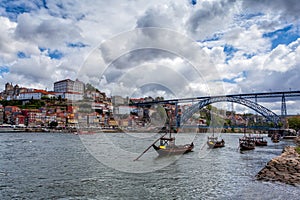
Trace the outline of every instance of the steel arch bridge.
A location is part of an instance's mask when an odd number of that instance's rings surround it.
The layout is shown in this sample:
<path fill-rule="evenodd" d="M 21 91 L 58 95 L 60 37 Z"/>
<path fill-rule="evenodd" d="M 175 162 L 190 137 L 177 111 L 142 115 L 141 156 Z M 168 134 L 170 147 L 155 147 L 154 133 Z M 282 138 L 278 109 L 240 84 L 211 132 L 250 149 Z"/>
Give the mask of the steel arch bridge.
<path fill-rule="evenodd" d="M 268 121 L 273 122 L 276 127 L 279 126 L 279 122 L 281 122 L 281 118 L 276 114 L 267 108 L 257 103 L 241 97 L 229 96 L 216 96 L 208 98 L 199 101 L 195 104 L 185 111 L 183 113 L 181 119 L 181 123 L 184 123 L 188 121 L 188 119 L 192 117 L 192 115 L 198 111 L 202 108 L 210 104 L 221 102 L 231 102 L 243 105 L 255 111 L 265 117 Z"/>

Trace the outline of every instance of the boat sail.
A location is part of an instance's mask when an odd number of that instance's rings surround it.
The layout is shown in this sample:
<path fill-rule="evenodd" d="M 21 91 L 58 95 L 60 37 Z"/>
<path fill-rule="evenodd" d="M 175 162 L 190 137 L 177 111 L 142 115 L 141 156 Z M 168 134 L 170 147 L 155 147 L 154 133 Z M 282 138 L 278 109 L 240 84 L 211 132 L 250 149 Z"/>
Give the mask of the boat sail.
<path fill-rule="evenodd" d="M 213 128 L 213 132 L 212 136 L 208 136 L 207 144 L 209 148 L 221 148 L 225 146 L 225 142 L 222 138 L 222 140 L 218 140 L 218 136 L 217 138 L 214 134 L 215 134 L 215 131 L 213 121 L 214 123 L 213 113 L 211 116 L 211 120 L 212 124 L 211 122 Z"/>

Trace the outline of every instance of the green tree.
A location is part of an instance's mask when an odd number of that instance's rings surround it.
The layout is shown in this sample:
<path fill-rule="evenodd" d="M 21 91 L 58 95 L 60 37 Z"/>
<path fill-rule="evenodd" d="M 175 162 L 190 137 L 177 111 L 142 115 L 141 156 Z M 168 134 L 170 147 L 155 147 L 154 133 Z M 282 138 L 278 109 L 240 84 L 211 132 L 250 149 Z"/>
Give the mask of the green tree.
<path fill-rule="evenodd" d="M 300 128 L 300 118 L 298 117 L 290 117 L 292 118 L 288 118 L 288 119 L 289 128 L 296 129 L 294 130 L 299 130 Z"/>

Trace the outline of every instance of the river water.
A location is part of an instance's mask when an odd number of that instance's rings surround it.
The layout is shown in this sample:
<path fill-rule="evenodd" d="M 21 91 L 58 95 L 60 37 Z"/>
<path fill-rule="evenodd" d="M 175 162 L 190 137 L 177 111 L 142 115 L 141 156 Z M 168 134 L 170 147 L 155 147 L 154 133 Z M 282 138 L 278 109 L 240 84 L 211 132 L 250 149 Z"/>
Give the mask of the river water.
<path fill-rule="evenodd" d="M 178 135 L 181 140 L 193 138 L 195 146 L 195 151 L 180 157 L 158 158 L 156 152 L 151 149 L 136 162 L 131 159 L 138 156 L 151 142 L 155 136 L 151 137 L 141 133 L 134 135 L 116 133 L 88 135 L 80 136 L 72 134 L 44 133 L 0 133 L 0 199 L 7 199 L 299 199 L 300 188 L 280 183 L 264 182 L 255 180 L 255 176 L 271 158 L 281 154 L 282 148 L 286 145 L 293 145 L 292 141 L 282 141 L 274 145 L 267 137 L 269 143 L 268 147 L 258 147 L 254 150 L 241 154 L 238 150 L 238 138 L 242 136 L 237 134 L 222 134 L 227 146 L 221 149 L 208 150 L 203 144 L 206 139 L 207 135 L 194 134 Z M 121 153 L 117 149 L 122 149 Z"/>

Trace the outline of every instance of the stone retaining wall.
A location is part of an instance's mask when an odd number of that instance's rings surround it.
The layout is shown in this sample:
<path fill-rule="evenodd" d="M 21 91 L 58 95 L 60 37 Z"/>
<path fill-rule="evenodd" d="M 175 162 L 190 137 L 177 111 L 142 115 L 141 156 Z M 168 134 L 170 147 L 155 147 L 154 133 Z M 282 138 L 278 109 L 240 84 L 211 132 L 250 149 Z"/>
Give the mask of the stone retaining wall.
<path fill-rule="evenodd" d="M 300 155 L 295 151 L 295 147 L 292 147 L 288 146 L 284 148 L 283 153 L 279 156 L 274 158 L 270 161 L 267 164 L 256 176 L 257 180 L 270 181 L 277 181 L 293 185 L 300 185 Z"/>

